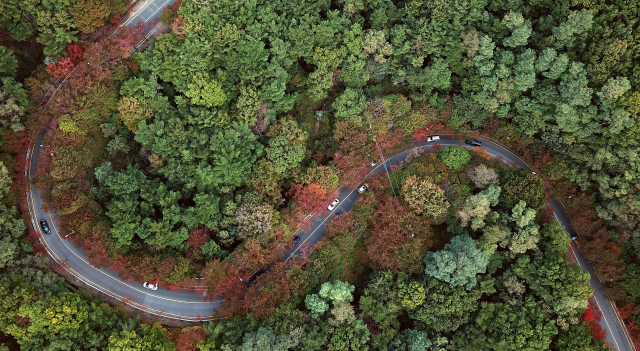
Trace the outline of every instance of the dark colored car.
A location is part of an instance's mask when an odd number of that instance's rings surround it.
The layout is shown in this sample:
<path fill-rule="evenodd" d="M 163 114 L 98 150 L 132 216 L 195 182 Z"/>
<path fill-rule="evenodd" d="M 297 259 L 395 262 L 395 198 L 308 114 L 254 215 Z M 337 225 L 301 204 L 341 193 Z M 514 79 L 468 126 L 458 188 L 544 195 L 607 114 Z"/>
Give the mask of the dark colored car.
<path fill-rule="evenodd" d="M 340 216 L 344 213 L 342 211 L 338 211 L 338 213 L 337 211 L 335 215 L 338 216 Z"/>
<path fill-rule="evenodd" d="M 256 272 L 249 280 L 249 282 L 254 284 L 257 283 L 259 276 L 267 272 L 264 268 Z"/>
<path fill-rule="evenodd" d="M 473 139 L 475 140 L 465 140 L 466 144 L 474 146 L 480 146 L 482 145 L 481 141 L 477 140 Z"/>
<path fill-rule="evenodd" d="M 294 244 L 298 243 L 301 239 L 299 236 L 294 236 L 293 239 Z"/>
<path fill-rule="evenodd" d="M 49 234 L 50 233 L 50 229 L 46 220 L 41 220 L 40 223 L 42 230 L 45 234 Z"/>

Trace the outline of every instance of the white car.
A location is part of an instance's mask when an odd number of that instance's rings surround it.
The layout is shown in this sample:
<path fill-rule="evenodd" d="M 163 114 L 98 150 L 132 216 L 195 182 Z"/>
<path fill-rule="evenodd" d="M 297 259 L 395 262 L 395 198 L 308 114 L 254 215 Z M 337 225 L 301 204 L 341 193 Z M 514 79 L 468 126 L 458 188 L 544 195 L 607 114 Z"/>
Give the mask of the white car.
<path fill-rule="evenodd" d="M 375 167 L 376 165 L 376 164 L 373 160 L 371 163 L 371 167 Z"/>
<path fill-rule="evenodd" d="M 362 193 L 367 190 L 368 190 L 368 184 L 366 183 L 364 184 L 358 189 L 358 193 Z"/>
<path fill-rule="evenodd" d="M 328 206 L 328 210 L 330 211 L 332 210 L 338 205 L 339 201 L 340 200 L 336 199 Z"/>
<path fill-rule="evenodd" d="M 429 136 L 427 140 L 427 142 L 433 142 L 440 141 L 440 137 L 438 136 Z"/>
<path fill-rule="evenodd" d="M 146 282 L 143 283 L 143 287 L 144 287 L 151 290 L 156 291 L 158 288 L 158 284 L 154 284 L 156 285 Z"/>

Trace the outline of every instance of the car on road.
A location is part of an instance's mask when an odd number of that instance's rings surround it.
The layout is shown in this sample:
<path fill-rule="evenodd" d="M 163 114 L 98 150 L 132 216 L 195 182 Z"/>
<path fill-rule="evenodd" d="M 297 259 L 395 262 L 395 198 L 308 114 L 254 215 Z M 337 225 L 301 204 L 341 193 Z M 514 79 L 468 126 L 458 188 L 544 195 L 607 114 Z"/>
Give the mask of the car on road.
<path fill-rule="evenodd" d="M 531 172 L 533 176 L 534 174 L 534 176 L 538 174 L 537 173 L 533 171 Z"/>
<path fill-rule="evenodd" d="M 440 141 L 440 136 L 430 136 L 427 138 L 427 142 L 433 142 Z"/>
<path fill-rule="evenodd" d="M 50 229 L 46 220 L 41 220 L 40 223 L 42 230 L 45 234 L 49 234 L 50 233 Z"/>
<path fill-rule="evenodd" d="M 143 286 L 144 287 L 151 290 L 156 291 L 158 288 L 158 284 L 152 284 L 144 281 Z"/>
<path fill-rule="evenodd" d="M 466 140 L 465 143 L 469 145 L 476 146 L 481 146 L 482 144 L 482 142 L 478 140 L 474 139 L 472 140 Z"/>
<path fill-rule="evenodd" d="M 340 216 L 344 213 L 341 211 L 337 211 L 339 212 L 336 212 L 335 216 Z"/>
<path fill-rule="evenodd" d="M 257 283 L 259 276 L 267 272 L 266 269 L 262 268 L 253 275 L 249 280 L 249 282 L 254 284 Z"/>
<path fill-rule="evenodd" d="M 301 239 L 299 236 L 294 236 L 293 238 L 293 242 L 294 244 L 298 243 Z"/>
<path fill-rule="evenodd" d="M 334 209 L 335 209 L 335 208 L 338 204 L 339 203 L 339 199 L 335 199 L 328 207 L 329 212 L 330 211 Z"/>
<path fill-rule="evenodd" d="M 371 167 L 375 167 L 376 165 L 376 164 L 373 160 L 371 163 Z"/>
<path fill-rule="evenodd" d="M 368 190 L 369 187 L 367 183 L 363 184 L 359 189 L 358 187 L 358 193 L 362 193 Z"/>

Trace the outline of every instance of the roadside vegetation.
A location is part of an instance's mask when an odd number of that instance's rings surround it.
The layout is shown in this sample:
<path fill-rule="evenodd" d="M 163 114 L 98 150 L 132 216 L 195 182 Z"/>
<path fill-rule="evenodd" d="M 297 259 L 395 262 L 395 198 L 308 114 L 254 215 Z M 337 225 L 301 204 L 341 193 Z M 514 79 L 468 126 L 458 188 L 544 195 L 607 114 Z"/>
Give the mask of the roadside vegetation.
<path fill-rule="evenodd" d="M 597 312 L 589 303 L 588 276 L 568 256 L 569 238 L 546 206 L 545 185 L 556 199 L 565 202 L 584 257 L 594 266 L 609 298 L 616 302 L 635 342 L 640 342 L 640 284 L 638 129 L 640 125 L 639 10 L 632 2 L 614 1 L 391 1 L 229 2 L 214 0 L 179 0 L 166 7 L 160 19 L 165 31 L 143 51 L 130 54 L 147 28 L 142 24 L 110 36 L 128 5 L 122 1 L 4 2 L 0 7 L 3 38 L 0 42 L 0 217 L 0 300 L 0 330 L 27 351 L 63 345 L 72 349 L 126 349 L 143 339 L 163 350 L 284 350 L 480 350 L 503 349 L 604 350 Z M 217 312 L 224 322 L 176 331 L 145 323 L 82 292 L 71 292 L 48 267 L 36 230 L 28 230 L 24 153 L 42 129 L 48 128 L 33 183 L 60 220 L 61 233 L 86 250 L 90 264 L 114 269 L 123 280 L 158 281 L 162 288 L 192 288 L 200 276 L 208 287 L 206 299 L 223 298 L 228 302 Z M 285 252 L 294 247 L 293 237 L 313 219 L 327 214 L 326 206 L 342 191 L 355 189 L 364 181 L 369 185 L 351 211 L 332 218 L 319 244 L 301 246 L 301 254 L 285 263 Z M 480 147 L 438 146 L 427 152 L 410 147 L 434 134 L 471 139 L 481 135 L 508 146 L 537 171 L 535 175 L 492 158 Z M 407 152 L 407 160 L 387 175 L 365 177 L 372 164 L 400 152 Z M 259 268 L 271 268 L 249 287 L 246 283 Z M 57 308 L 73 319 L 60 325 Z M 46 105 L 53 92 L 72 71 L 66 83 Z"/>

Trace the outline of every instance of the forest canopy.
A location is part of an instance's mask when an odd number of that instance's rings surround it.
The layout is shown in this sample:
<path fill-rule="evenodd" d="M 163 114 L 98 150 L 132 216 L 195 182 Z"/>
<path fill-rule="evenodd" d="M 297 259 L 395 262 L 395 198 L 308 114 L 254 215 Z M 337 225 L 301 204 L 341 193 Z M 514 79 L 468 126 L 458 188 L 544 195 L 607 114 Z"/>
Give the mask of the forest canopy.
<path fill-rule="evenodd" d="M 633 1 L 357 0 L 260 1 L 180 0 L 163 6 L 155 36 L 145 41 L 142 25 L 116 28 L 129 4 L 119 0 L 4 1 L 0 5 L 0 30 L 7 35 L 0 46 L 0 167 L 1 216 L 0 297 L 9 304 L 0 311 L 0 329 L 26 349 L 41 349 L 58 343 L 77 348 L 124 348 L 145 342 L 159 349 L 286 350 L 521 350 L 525 349 L 605 350 L 588 276 L 567 255 L 570 238 L 547 205 L 551 196 L 564 203 L 582 251 L 630 328 L 632 339 L 639 341 L 640 251 L 640 142 L 640 8 Z M 152 281 L 171 289 L 191 288 L 202 276 L 209 299 L 222 298 L 227 302 L 216 314 L 226 321 L 174 332 L 137 321 L 116 308 L 103 307 L 95 298 L 71 292 L 46 266 L 41 248 L 19 219 L 21 189 L 33 182 L 50 209 L 58 212 L 60 232 L 86 251 L 90 265 L 113 268 L 123 280 Z M 535 172 L 507 164 L 480 147 L 432 144 L 426 149 L 412 148 L 435 134 L 460 139 L 490 139 L 520 156 Z M 24 152 L 42 129 L 45 133 L 34 179 L 24 179 Z M 367 183 L 351 210 L 327 211 L 327 204 Z M 319 243 L 309 243 L 303 233 L 320 217 L 328 221 Z M 385 175 L 368 173 L 396 153 L 407 157 Z M 58 328 L 52 326 L 50 314 L 69 309 L 76 311 Z M 33 46 L 42 58 L 30 67 L 19 46 Z M 268 266 L 268 272 L 248 286 L 255 272 Z M 296 246 L 302 254 L 283 262 Z"/>

